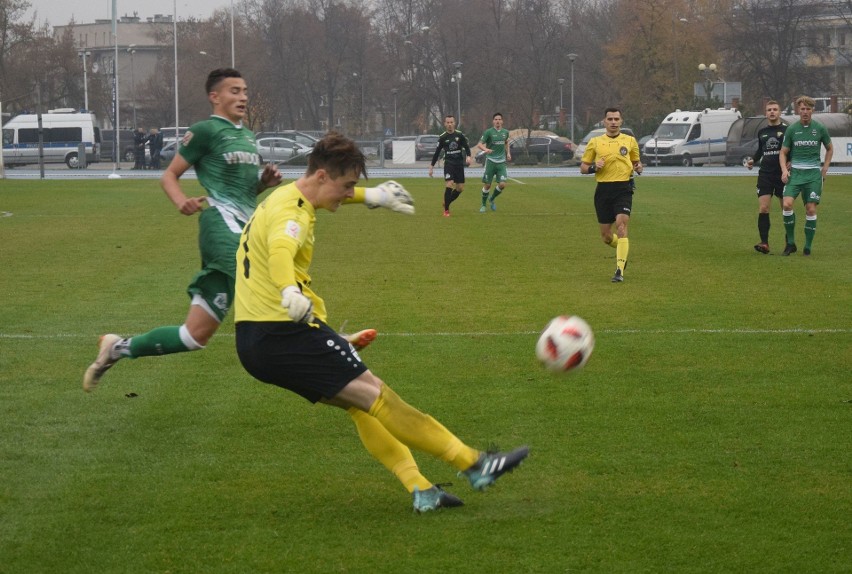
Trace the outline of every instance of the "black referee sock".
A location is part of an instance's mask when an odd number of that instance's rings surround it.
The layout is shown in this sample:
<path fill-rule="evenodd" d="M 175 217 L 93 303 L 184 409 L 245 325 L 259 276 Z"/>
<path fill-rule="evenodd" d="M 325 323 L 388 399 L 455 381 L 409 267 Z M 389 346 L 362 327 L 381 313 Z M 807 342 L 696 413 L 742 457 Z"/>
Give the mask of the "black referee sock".
<path fill-rule="evenodd" d="M 448 210 L 453 199 L 451 196 L 452 190 L 450 187 L 446 187 L 444 191 L 444 206 L 445 210 Z"/>
<path fill-rule="evenodd" d="M 768 239 L 770 227 L 770 220 L 769 213 L 759 213 L 757 222 L 761 243 L 768 243 Z"/>
<path fill-rule="evenodd" d="M 461 192 L 455 189 L 450 189 L 450 196 L 449 203 L 451 203 L 457 199 L 460 196 Z"/>

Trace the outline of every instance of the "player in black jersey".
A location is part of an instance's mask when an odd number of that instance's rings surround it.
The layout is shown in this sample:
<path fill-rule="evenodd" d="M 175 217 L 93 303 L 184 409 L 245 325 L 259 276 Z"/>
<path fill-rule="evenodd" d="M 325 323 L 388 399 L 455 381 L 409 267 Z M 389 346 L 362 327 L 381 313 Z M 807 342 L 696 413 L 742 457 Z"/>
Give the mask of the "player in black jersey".
<path fill-rule="evenodd" d="M 772 196 L 778 197 L 779 203 L 783 201 L 782 197 L 784 188 L 784 184 L 781 179 L 780 152 L 785 132 L 788 125 L 781 120 L 780 113 L 780 105 L 775 100 L 769 100 L 765 106 L 765 114 L 769 125 L 758 131 L 758 149 L 753 158 L 749 159 L 747 165 L 748 169 L 752 170 L 755 163 L 760 163 L 757 185 L 757 194 L 759 202 L 759 211 L 757 224 L 761 242 L 754 246 L 755 251 L 765 254 L 769 253 L 768 237 L 770 226 L 769 210 Z"/>
<path fill-rule="evenodd" d="M 456 129 L 456 121 L 453 115 L 447 115 L 444 122 L 445 132 L 440 135 L 438 145 L 432 159 L 429 169 L 429 177 L 433 176 L 433 169 L 440 157 L 442 150 L 444 154 L 444 176 L 445 184 L 443 206 L 443 216 L 450 217 L 449 206 L 463 192 L 465 180 L 464 167 L 470 165 L 471 159 L 471 152 L 468 141 L 465 135 Z"/>

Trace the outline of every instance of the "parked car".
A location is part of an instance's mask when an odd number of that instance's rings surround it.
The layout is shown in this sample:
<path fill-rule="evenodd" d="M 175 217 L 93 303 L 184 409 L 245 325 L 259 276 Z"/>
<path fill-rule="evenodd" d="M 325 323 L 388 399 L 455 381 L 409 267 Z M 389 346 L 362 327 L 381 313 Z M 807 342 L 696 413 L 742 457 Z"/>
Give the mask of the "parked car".
<path fill-rule="evenodd" d="M 254 136 L 258 139 L 270 137 L 282 137 L 287 138 L 307 147 L 313 147 L 319 139 L 313 135 L 303 132 L 295 130 L 281 130 L 283 131 L 271 132 L 260 132 Z"/>
<path fill-rule="evenodd" d="M 591 139 L 606 133 L 606 128 L 596 128 L 587 133 L 580 142 L 575 151 L 576 158 L 581 159 L 586 147 Z M 634 132 L 629 128 L 622 127 L 621 132 L 631 136 L 635 137 Z"/>
<path fill-rule="evenodd" d="M 438 135 L 418 135 L 415 139 L 415 161 L 426 160 L 430 160 L 433 156 L 438 145 L 439 137 Z"/>
<path fill-rule="evenodd" d="M 402 136 L 398 137 L 390 138 L 384 140 L 384 155 L 385 159 L 393 159 L 393 147 L 392 145 L 393 141 L 414 141 L 416 138 L 416 136 Z"/>
<path fill-rule="evenodd" d="M 528 138 L 511 140 L 510 145 L 510 150 L 513 157 L 521 155 L 526 151 L 529 155 L 534 156 L 540 161 L 545 160 L 548 155 L 555 155 L 560 157 L 564 161 L 574 158 L 574 144 L 567 138 L 556 136 L 536 136 Z"/>
<path fill-rule="evenodd" d="M 261 163 L 271 162 L 286 163 L 298 157 L 311 153 L 312 147 L 306 146 L 288 138 L 274 136 L 272 137 L 263 137 L 256 140 L 256 144 Z"/>
<path fill-rule="evenodd" d="M 120 132 L 120 145 L 121 155 L 116 159 L 119 161 L 128 161 L 132 162 L 135 160 L 134 143 L 134 132 L 123 128 Z M 101 130 L 102 141 L 101 142 L 101 160 L 106 161 L 113 161 L 113 156 L 114 138 L 115 130 L 109 129 Z"/>
<path fill-rule="evenodd" d="M 513 158 L 517 157 L 525 153 L 525 152 L 541 161 L 546 160 L 548 154 L 559 156 L 564 161 L 569 160 L 573 158 L 575 154 L 575 145 L 570 139 L 563 137 L 546 135 L 544 136 L 535 136 L 527 138 L 518 138 L 510 139 L 510 152 Z M 475 161 L 483 166 L 485 162 L 485 151 L 479 150 L 475 156 Z"/>
<path fill-rule="evenodd" d="M 174 158 L 177 148 L 177 142 L 174 140 L 166 144 L 165 144 L 160 153 L 160 158 L 161 166 L 164 170 L 169 165 Z"/>

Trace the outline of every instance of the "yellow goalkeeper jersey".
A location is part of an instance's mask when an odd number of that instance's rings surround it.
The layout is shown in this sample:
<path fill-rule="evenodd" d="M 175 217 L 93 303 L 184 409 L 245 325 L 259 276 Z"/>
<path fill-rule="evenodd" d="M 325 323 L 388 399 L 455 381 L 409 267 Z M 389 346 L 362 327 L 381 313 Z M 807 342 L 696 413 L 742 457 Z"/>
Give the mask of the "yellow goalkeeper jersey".
<path fill-rule="evenodd" d="M 595 172 L 596 182 L 614 182 L 629 181 L 633 171 L 633 163 L 640 161 L 640 153 L 637 141 L 633 136 L 622 133 L 615 137 L 611 137 L 606 134 L 592 138 L 589 142 L 582 158 L 582 163 L 593 164 L 600 158 L 604 158 L 605 162 L 604 167 Z"/>
<path fill-rule="evenodd" d="M 313 254 L 316 210 L 293 183 L 276 188 L 257 209 L 243 230 L 237 254 L 237 269 L 235 307 L 235 321 L 291 321 L 286 309 L 281 306 L 281 289 L 291 285 L 299 285 L 304 295 L 312 300 L 314 317 L 326 322 L 327 313 L 324 301 L 312 291 L 309 270 Z"/>

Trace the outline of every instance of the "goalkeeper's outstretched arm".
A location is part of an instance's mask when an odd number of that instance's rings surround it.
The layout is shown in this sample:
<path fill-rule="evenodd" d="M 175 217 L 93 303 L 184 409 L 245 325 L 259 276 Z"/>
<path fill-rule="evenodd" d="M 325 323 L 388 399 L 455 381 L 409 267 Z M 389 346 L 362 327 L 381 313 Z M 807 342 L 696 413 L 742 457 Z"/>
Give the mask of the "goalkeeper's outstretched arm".
<path fill-rule="evenodd" d="M 415 212 L 413 199 L 409 192 L 401 185 L 393 180 L 389 180 L 374 188 L 358 187 L 354 188 L 354 197 L 345 199 L 343 203 L 364 203 L 370 208 L 384 207 L 400 213 L 411 214 Z"/>

